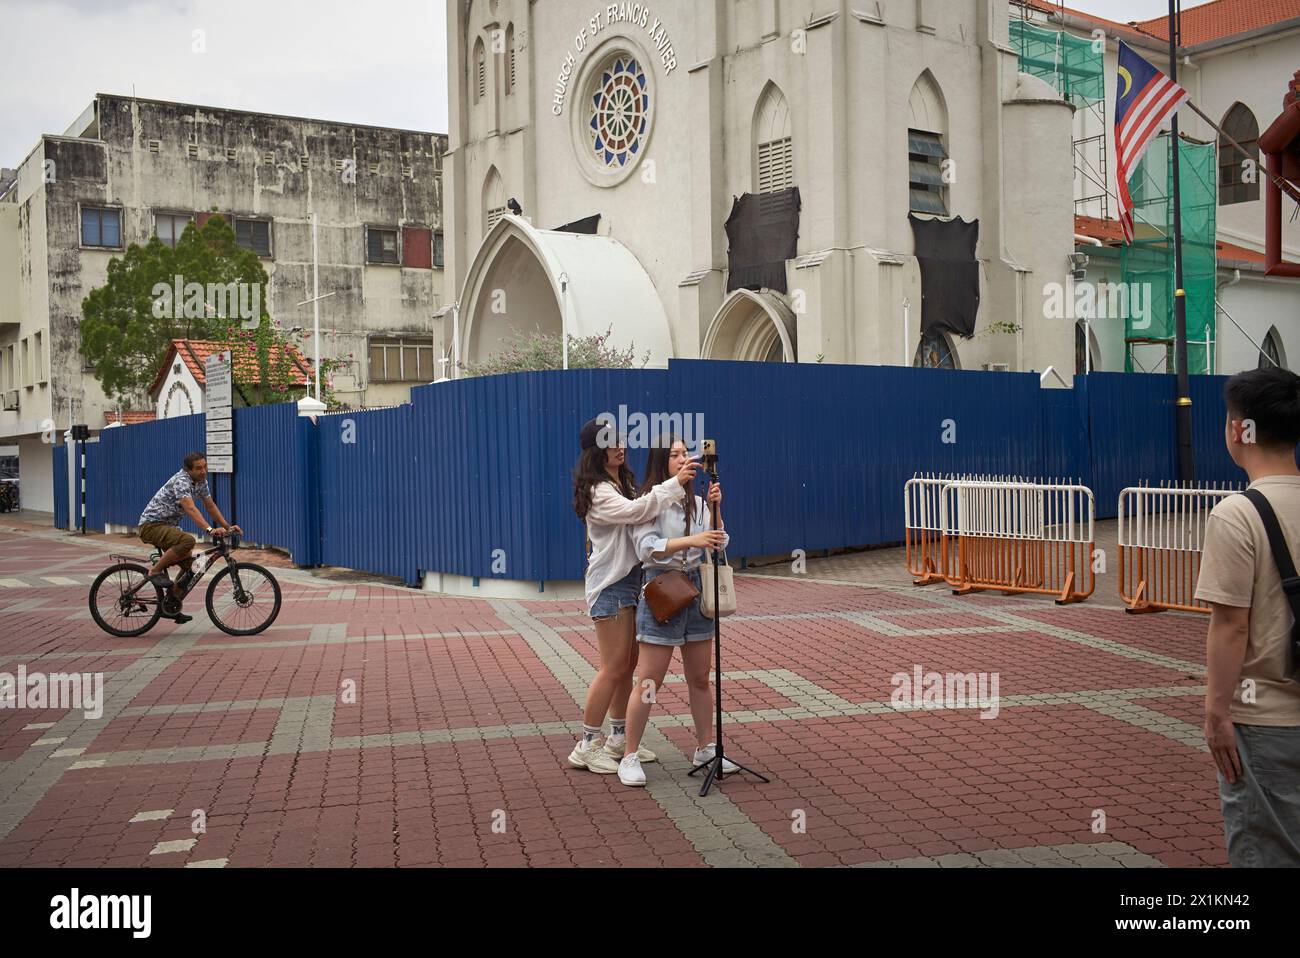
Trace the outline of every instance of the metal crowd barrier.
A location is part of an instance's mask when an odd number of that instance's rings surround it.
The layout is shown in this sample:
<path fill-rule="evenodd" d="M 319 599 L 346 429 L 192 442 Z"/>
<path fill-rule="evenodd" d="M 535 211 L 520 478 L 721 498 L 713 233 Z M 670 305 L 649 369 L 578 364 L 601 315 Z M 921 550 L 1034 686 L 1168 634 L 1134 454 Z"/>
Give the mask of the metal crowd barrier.
<path fill-rule="evenodd" d="M 1092 561 L 1094 550 L 1095 503 L 1091 489 L 1077 484 L 1010 481 L 964 480 L 944 483 L 940 495 L 940 533 L 949 537 L 944 561 L 944 577 L 957 595 L 979 590 L 997 590 L 1006 594 L 1033 593 L 1055 595 L 1058 605 L 1081 601 L 1091 595 L 1096 585 Z"/>
<path fill-rule="evenodd" d="M 927 585 L 943 580 L 943 569 L 946 562 L 947 538 L 940 525 L 940 498 L 942 486 L 954 477 L 915 476 L 906 482 L 904 492 L 906 565 L 915 585 Z"/>
<path fill-rule="evenodd" d="M 1208 517 L 1213 507 L 1224 498 L 1238 492 L 1236 488 L 1191 488 L 1142 486 L 1126 488 L 1120 494 L 1118 508 L 1118 571 L 1119 591 L 1128 612 L 1136 614 L 1172 610 L 1209 613 L 1209 606 L 1194 599 Z"/>
<path fill-rule="evenodd" d="M 915 585 L 928 585 L 944 581 L 944 572 L 947 562 L 947 552 L 950 536 L 943 531 L 941 524 L 941 493 L 943 486 L 950 482 L 964 480 L 1009 480 L 1014 477 L 968 474 L 930 474 L 916 475 L 905 483 L 904 496 L 906 565 Z"/>

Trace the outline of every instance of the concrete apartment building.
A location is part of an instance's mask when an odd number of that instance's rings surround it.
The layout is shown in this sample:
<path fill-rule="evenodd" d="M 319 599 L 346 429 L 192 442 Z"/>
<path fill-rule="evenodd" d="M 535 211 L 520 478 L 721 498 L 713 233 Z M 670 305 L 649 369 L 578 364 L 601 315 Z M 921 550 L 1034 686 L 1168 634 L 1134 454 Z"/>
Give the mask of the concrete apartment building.
<path fill-rule="evenodd" d="M 171 245 L 191 220 L 203 221 L 214 209 L 229 219 L 240 245 L 257 251 L 269 276 L 268 311 L 280 328 L 312 327 L 312 307 L 295 305 L 312 297 L 312 213 L 317 218 L 320 291 L 335 294 L 321 302 L 322 355 L 343 362 L 333 378 L 336 397 L 349 406 L 381 406 L 405 401 L 411 386 L 437 378 L 442 350 L 442 167 L 447 138 L 439 134 L 336 123 L 101 94 L 63 135 L 45 135 L 16 169 L 0 171 L 0 445 L 18 446 L 26 507 L 51 510 L 50 444 L 75 422 L 102 429 L 119 405 L 105 395 L 80 354 L 79 327 L 83 297 L 106 281 L 109 260 L 155 235 Z M 151 409 L 148 396 L 132 399 L 130 408 Z M 309 337 L 303 349 L 314 362 Z"/>

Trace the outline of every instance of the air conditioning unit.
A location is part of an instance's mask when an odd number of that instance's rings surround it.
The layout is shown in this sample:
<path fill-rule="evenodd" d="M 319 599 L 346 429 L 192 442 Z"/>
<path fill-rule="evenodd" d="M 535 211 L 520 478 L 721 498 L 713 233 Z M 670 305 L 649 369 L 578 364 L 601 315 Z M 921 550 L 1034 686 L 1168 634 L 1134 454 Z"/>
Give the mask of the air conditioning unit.
<path fill-rule="evenodd" d="M 17 411 L 19 408 L 19 391 L 15 389 L 3 393 L 3 411 Z"/>
<path fill-rule="evenodd" d="M 983 364 L 984 371 L 1001 372 L 1009 372 L 1009 363 L 989 362 Z"/>

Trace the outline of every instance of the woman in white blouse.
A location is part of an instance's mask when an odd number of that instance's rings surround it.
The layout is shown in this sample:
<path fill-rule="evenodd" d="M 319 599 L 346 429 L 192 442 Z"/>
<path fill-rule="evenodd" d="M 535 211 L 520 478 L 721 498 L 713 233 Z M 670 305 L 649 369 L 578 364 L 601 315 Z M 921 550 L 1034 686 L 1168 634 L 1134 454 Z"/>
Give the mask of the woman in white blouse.
<path fill-rule="evenodd" d="M 584 426 L 580 438 L 581 454 L 574 472 L 574 509 L 586 523 L 590 549 L 585 581 L 587 608 L 595 626 L 601 665 L 589 688 L 584 709 L 582 737 L 568 757 L 570 766 L 608 775 L 617 772 L 624 749 L 626 713 L 637 656 L 634 615 L 640 588 L 641 571 L 630 535 L 633 525 L 654 517 L 671 503 L 683 498 L 699 464 L 689 460 L 673 478 L 666 479 L 637 498 L 634 475 L 626 463 L 626 452 L 611 426 L 593 420 Z M 611 733 L 604 745 L 598 740 L 607 711 L 611 721 Z M 635 752 L 643 762 L 655 761 L 654 753 L 642 748 Z"/>
<path fill-rule="evenodd" d="M 643 593 L 636 612 L 636 631 L 640 653 L 640 685 L 632 690 L 628 704 L 626 741 L 618 772 L 622 784 L 642 787 L 646 782 L 639 746 L 657 690 L 661 687 L 675 648 L 680 648 L 697 740 L 693 761 L 696 766 L 712 761 L 717 753 L 713 738 L 713 709 L 709 678 L 712 653 L 713 622 L 702 615 L 698 597 L 664 624 L 652 615 Z M 674 500 L 662 512 L 636 526 L 631 534 L 637 555 L 642 561 L 646 585 L 665 571 L 680 570 L 700 589 L 700 565 L 710 549 L 725 548 L 730 539 L 722 524 L 720 483 L 709 483 L 708 504 L 717 508 L 717 530 L 706 530 L 706 501 L 695 495 Z M 691 461 L 683 441 L 669 438 L 650 451 L 643 491 L 680 478 Z M 724 758 L 724 772 L 731 773 L 740 769 Z"/>

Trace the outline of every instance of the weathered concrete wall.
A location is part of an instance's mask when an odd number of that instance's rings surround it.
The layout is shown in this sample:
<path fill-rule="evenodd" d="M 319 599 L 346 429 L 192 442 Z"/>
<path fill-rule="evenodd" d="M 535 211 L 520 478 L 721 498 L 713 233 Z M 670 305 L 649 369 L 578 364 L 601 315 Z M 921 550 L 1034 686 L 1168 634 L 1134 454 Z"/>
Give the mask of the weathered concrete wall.
<path fill-rule="evenodd" d="M 153 212 L 211 211 L 271 220 L 271 256 L 263 261 L 271 280 L 268 311 L 279 326 L 311 328 L 312 309 L 295 305 L 310 298 L 312 285 L 311 212 L 317 214 L 321 293 L 335 293 L 321 303 L 322 353 L 345 364 L 334 380 L 339 399 L 356 405 L 390 402 L 393 390 L 369 384 L 366 361 L 368 333 L 440 334 L 441 324 L 431 318 L 444 301 L 441 271 L 365 264 L 365 227 L 396 229 L 407 225 L 441 230 L 441 166 L 447 138 L 439 135 L 114 97 L 100 96 L 98 132 L 107 150 L 108 178 L 115 196 L 129 210 L 124 223 L 125 242 L 144 242 L 153 231 Z"/>

